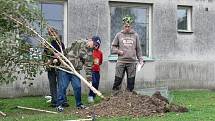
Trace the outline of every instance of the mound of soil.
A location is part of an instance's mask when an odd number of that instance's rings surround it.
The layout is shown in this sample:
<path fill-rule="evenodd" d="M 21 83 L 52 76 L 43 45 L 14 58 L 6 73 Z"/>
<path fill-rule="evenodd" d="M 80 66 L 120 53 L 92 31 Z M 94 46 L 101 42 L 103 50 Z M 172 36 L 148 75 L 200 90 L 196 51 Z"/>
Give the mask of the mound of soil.
<path fill-rule="evenodd" d="M 129 116 L 133 117 L 146 116 L 158 115 L 162 115 L 167 112 L 186 112 L 189 110 L 185 107 L 180 106 L 173 104 L 169 104 L 169 102 L 166 98 L 161 96 L 160 92 L 157 92 L 151 96 L 139 95 L 135 93 L 131 92 L 123 91 L 125 92 L 118 93 L 117 95 L 108 97 L 106 100 L 103 100 L 98 104 L 91 106 L 87 109 L 81 110 L 76 110 L 72 113 L 74 113 L 82 117 L 85 117 L 94 115 L 98 117 L 106 117 L 125 116 Z"/>

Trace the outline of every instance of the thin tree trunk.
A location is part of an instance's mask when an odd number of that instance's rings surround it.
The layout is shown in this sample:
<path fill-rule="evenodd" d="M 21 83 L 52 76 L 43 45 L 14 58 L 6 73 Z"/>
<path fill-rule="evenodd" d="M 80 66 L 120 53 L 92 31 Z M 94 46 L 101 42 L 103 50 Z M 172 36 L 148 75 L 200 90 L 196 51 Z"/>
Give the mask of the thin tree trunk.
<path fill-rule="evenodd" d="M 30 110 L 42 112 L 50 113 L 55 114 L 59 114 L 57 112 L 44 110 L 33 108 L 25 107 L 21 106 L 17 106 L 17 108 L 22 109 Z"/>

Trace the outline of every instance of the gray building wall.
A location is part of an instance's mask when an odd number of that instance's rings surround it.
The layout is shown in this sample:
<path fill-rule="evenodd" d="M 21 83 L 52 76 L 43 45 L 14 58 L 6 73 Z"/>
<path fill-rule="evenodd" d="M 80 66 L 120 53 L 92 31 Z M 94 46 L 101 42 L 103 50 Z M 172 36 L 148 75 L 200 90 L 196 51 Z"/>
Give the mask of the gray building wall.
<path fill-rule="evenodd" d="M 136 84 L 136 88 L 144 88 L 159 82 L 165 82 L 161 85 L 169 86 L 169 88 L 214 88 L 214 71 L 215 45 L 214 40 L 215 36 L 214 31 L 215 33 L 215 4 L 213 0 L 110 0 L 112 1 L 104 0 L 95 0 L 91 1 L 87 0 L 74 0 L 69 2 L 68 19 L 72 21 L 68 27 L 69 41 L 76 39 L 79 37 L 84 37 L 87 35 L 96 33 L 95 29 L 97 24 L 97 15 L 99 12 L 99 31 L 98 35 L 102 37 L 102 50 L 105 55 L 104 64 L 101 69 L 107 73 L 101 73 L 102 77 L 101 81 L 102 83 L 100 87 L 106 90 L 110 90 L 114 81 L 115 62 L 107 60 L 110 53 L 110 21 L 109 2 L 119 2 L 149 4 L 152 6 L 151 35 L 151 50 L 151 58 L 155 59 L 152 61 L 146 61 L 144 68 L 139 72 L 137 73 Z M 188 33 L 179 33 L 177 30 L 177 5 L 192 6 L 192 32 Z M 85 25 L 80 26 L 81 22 Z M 205 11 L 207 7 L 209 11 Z M 74 19 L 75 18 L 82 18 L 80 19 Z"/>
<path fill-rule="evenodd" d="M 152 6 L 151 34 L 150 49 L 151 55 L 149 56 L 155 60 L 146 61 L 143 69 L 137 73 L 135 88 L 142 88 L 160 86 L 168 86 L 169 88 L 176 89 L 192 88 L 211 89 L 215 88 L 215 53 L 215 40 L 214 42 L 215 34 L 215 2 L 212 0 L 109 0 L 68 0 L 68 10 L 67 14 L 68 20 L 68 25 L 67 29 L 68 35 L 67 45 L 69 45 L 73 40 L 88 37 L 97 34 L 102 38 L 102 44 L 101 48 L 104 54 L 104 62 L 101 68 L 101 76 L 100 91 L 111 91 L 113 83 L 115 70 L 115 61 L 109 61 L 108 57 L 110 54 L 110 10 L 109 2 L 119 2 L 148 4 Z M 19 95 L 39 95 L 48 93 L 48 83 L 46 75 L 37 78 L 38 83 L 31 87 L 29 87 L 29 92 L 25 94 L 26 88 L 17 82 L 9 85 L 4 85 L 0 87 L 0 96 L 4 97 L 7 93 L 12 96 Z M 177 30 L 177 5 L 183 5 L 192 6 L 192 32 L 188 33 L 179 33 Z M 84 85 L 83 91 L 87 93 L 88 88 Z M 123 85 L 124 86 L 126 82 L 124 80 Z M 209 11 L 205 11 L 207 7 Z"/>

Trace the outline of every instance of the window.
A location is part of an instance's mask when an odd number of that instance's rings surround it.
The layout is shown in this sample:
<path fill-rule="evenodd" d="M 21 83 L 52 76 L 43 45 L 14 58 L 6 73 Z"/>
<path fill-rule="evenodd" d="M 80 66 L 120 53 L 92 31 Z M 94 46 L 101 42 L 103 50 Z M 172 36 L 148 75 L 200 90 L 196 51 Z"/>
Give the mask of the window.
<path fill-rule="evenodd" d="M 191 30 L 191 22 L 192 24 L 191 19 L 192 19 L 191 17 L 191 13 L 192 7 L 182 6 L 178 6 L 177 13 L 177 27 L 178 31 L 183 31 L 187 32 L 185 31 L 190 32 Z"/>
<path fill-rule="evenodd" d="M 44 18 L 48 24 L 58 30 L 59 35 L 61 35 L 64 42 L 66 41 L 66 37 L 64 35 L 65 31 L 63 31 L 67 29 L 68 28 L 64 28 L 65 20 L 64 12 L 67 12 L 65 8 L 66 7 L 67 7 L 64 1 L 60 0 L 62 1 L 53 1 L 41 2 L 39 5 L 40 11 L 41 9 L 41 14 L 43 14 Z M 26 41 L 33 46 L 30 49 L 30 59 L 41 59 L 42 56 L 41 55 L 44 49 L 37 46 L 41 44 L 37 41 L 38 38 L 36 37 L 26 36 Z M 43 36 L 47 36 L 48 34 L 47 29 L 43 29 L 36 23 L 34 23 L 36 28 L 36 31 Z"/>
<path fill-rule="evenodd" d="M 59 1 L 61 2 L 41 2 L 39 5 L 40 11 L 44 18 L 47 23 L 51 26 L 58 30 L 58 33 L 63 37 L 64 37 L 64 30 L 66 30 L 66 28 L 64 28 L 64 21 L 65 15 L 64 17 L 64 12 L 66 12 L 64 8 L 65 5 L 64 1 Z M 43 36 L 47 36 L 48 34 L 47 29 L 42 29 L 40 25 L 37 24 L 39 23 L 34 23 L 34 27 L 35 27 L 37 32 Z M 38 41 L 36 41 L 36 38 L 27 36 L 26 39 L 28 40 L 25 40 L 33 46 L 37 46 L 38 45 Z M 66 38 L 64 38 L 62 39 L 66 40 Z"/>
<path fill-rule="evenodd" d="M 63 27 L 64 28 L 63 24 L 64 16 L 64 4 L 62 3 L 41 3 L 41 12 L 43 15 L 45 19 L 48 23 L 48 24 L 52 26 L 58 30 L 59 34 L 63 36 L 63 29 L 64 31 Z M 42 35 L 46 35 L 47 34 L 47 30 L 46 29 L 43 33 L 42 31 Z"/>
<path fill-rule="evenodd" d="M 140 38 L 143 55 L 148 57 L 150 54 L 149 48 L 150 30 L 150 19 L 151 13 L 150 15 L 151 7 L 150 5 L 140 4 L 119 3 L 117 3 L 113 2 L 115 3 L 110 3 L 111 25 L 111 44 L 117 32 L 121 31 L 122 27 L 122 18 L 127 15 L 129 15 L 133 17 L 134 19 L 133 29 L 139 34 L 139 38 Z"/>

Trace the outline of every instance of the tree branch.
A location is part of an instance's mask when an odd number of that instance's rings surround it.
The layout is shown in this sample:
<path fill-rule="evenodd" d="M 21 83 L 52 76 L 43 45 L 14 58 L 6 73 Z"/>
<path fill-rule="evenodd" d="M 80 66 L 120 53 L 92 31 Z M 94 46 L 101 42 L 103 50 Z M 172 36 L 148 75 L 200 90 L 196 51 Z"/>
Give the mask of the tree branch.
<path fill-rule="evenodd" d="M 9 16 L 5 13 L 2 14 L 4 15 L 8 18 L 21 25 L 25 27 L 31 31 L 38 37 L 42 40 L 38 40 L 40 39 L 37 40 L 53 52 L 55 52 L 59 54 L 60 55 L 59 59 L 63 65 L 69 69 L 71 71 L 83 81 L 92 91 L 102 98 L 104 98 L 104 96 L 97 90 L 84 78 L 76 71 L 72 63 L 61 53 L 57 50 L 47 41 L 39 34 L 32 28 L 28 25 L 26 25 L 16 19 L 11 16 Z"/>

